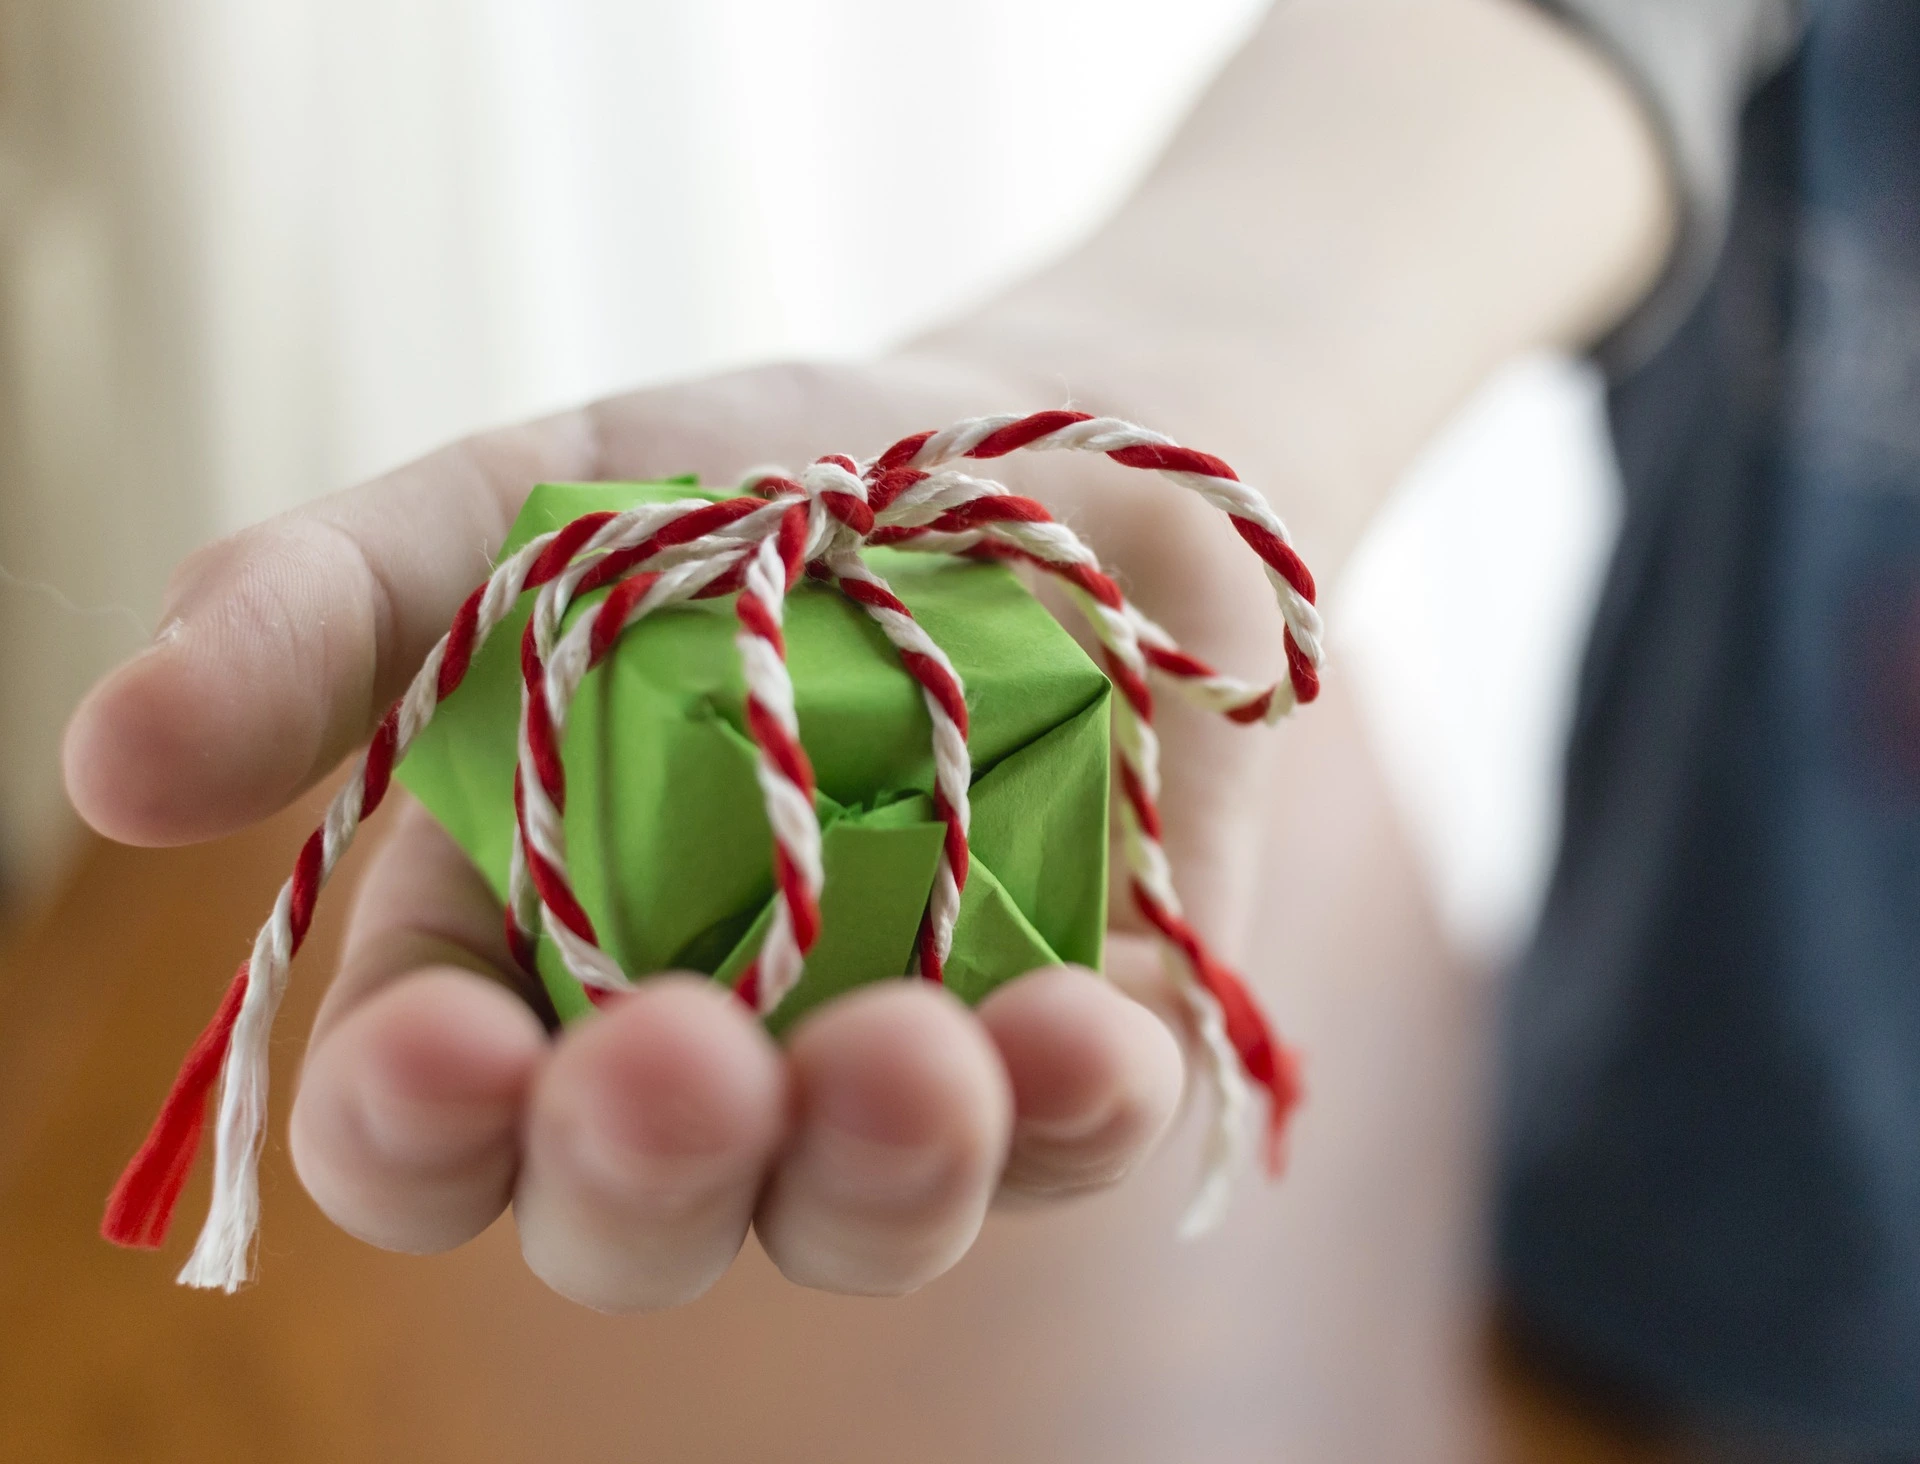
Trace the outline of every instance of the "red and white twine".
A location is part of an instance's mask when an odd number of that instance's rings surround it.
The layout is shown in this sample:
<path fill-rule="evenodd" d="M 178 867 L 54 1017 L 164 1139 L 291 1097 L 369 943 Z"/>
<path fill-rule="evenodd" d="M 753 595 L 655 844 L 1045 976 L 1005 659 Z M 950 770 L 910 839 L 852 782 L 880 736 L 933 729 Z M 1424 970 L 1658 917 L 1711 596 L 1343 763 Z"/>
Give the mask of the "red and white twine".
<path fill-rule="evenodd" d="M 758 1013 L 772 1012 L 797 983 L 820 929 L 821 843 L 811 766 L 800 738 L 782 628 L 785 597 L 804 572 L 835 586 L 872 615 L 921 689 L 933 728 L 935 812 L 947 831 L 913 960 L 920 977 L 941 981 L 967 879 L 970 769 L 964 687 L 951 662 L 858 552 L 867 545 L 1025 562 L 1061 578 L 1089 620 L 1119 693 L 1114 721 L 1125 861 L 1136 906 L 1164 939 L 1170 974 L 1198 1034 L 1216 1106 L 1203 1177 L 1182 1231 L 1204 1230 L 1220 1218 L 1252 1107 L 1250 1082 L 1268 1093 L 1268 1163 L 1277 1167 L 1285 1119 L 1299 1096 L 1295 1068 L 1240 979 L 1214 958 L 1183 913 L 1161 841 L 1159 759 L 1149 678 L 1158 675 L 1199 706 L 1239 722 L 1272 722 L 1317 695 L 1323 653 L 1312 579 L 1269 504 L 1219 460 L 1127 422 L 1068 411 L 980 418 L 901 440 L 869 463 L 825 456 L 793 478 L 765 470 L 749 477 L 741 496 L 590 513 L 518 549 L 469 596 L 312 834 L 212 1021 L 191 1050 L 154 1126 L 110 1197 L 102 1233 L 122 1245 L 159 1246 L 191 1166 L 216 1077 L 215 1165 L 210 1212 L 180 1281 L 233 1291 L 247 1279 L 258 1220 L 257 1162 L 264 1132 L 269 1030 L 319 893 L 361 821 L 383 801 L 394 765 L 466 674 L 476 652 L 527 591 L 537 592 L 521 644 L 522 695 L 506 928 L 515 957 L 531 972 L 539 935 L 547 935 L 566 969 L 593 995 L 623 991 L 633 983 L 606 953 L 568 878 L 564 833 L 565 772 L 560 753 L 569 710 L 582 681 L 633 624 L 666 605 L 735 593 L 748 729 L 770 829 L 776 898 L 765 939 L 735 989 Z M 1155 470 L 1221 509 L 1264 564 L 1283 618 L 1288 674 L 1270 686 L 1241 682 L 1189 655 L 1127 600 L 1084 543 L 1036 502 L 948 464 L 990 460 L 1021 449 L 1099 452 L 1126 466 Z M 568 625 L 575 599 L 605 589 L 605 599 Z"/>

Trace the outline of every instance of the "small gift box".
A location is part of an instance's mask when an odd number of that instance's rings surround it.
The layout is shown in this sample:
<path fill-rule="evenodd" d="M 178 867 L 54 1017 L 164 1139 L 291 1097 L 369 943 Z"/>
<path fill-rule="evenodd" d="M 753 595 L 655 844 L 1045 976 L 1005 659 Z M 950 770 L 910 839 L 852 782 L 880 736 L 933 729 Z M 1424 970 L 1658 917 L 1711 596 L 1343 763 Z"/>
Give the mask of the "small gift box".
<path fill-rule="evenodd" d="M 564 733 L 566 855 L 571 884 L 606 953 L 634 978 L 665 969 L 707 972 L 733 985 L 762 946 L 777 895 L 732 600 L 714 597 L 665 607 L 632 626 L 579 688 Z M 970 863 L 943 975 L 946 986 L 971 1003 L 1005 980 L 1049 964 L 1100 965 L 1107 887 L 1110 682 L 1004 566 L 876 548 L 865 557 L 949 659 L 964 689 L 971 779 Z M 946 831 L 934 812 L 932 725 L 921 689 L 874 618 L 837 588 L 801 579 L 785 601 L 784 638 L 801 741 L 812 766 L 825 872 L 820 927 L 799 984 L 768 1016 L 775 1031 L 846 988 L 910 971 Z M 523 680 L 518 654 L 531 606 L 529 596 L 476 652 L 460 689 L 415 741 L 397 775 L 464 848 L 506 901 L 514 831 L 513 787 Z M 685 481 L 543 485 L 532 490 L 502 556 L 589 513 L 715 497 Z M 589 1012 L 588 997 L 547 937 L 538 941 L 538 972 L 563 1020 Z M 595 612 L 607 590 L 575 600 L 567 621 Z"/>
<path fill-rule="evenodd" d="M 216 1085 L 214 1186 L 208 1217 L 181 1281 L 233 1290 L 250 1274 L 272 1021 L 326 878 L 399 773 L 475 859 L 501 895 L 514 959 L 539 974 L 563 1020 L 654 970 L 712 971 L 777 1028 L 851 985 L 908 974 L 943 983 L 969 1001 L 1027 970 L 1065 960 L 1098 964 L 1105 910 L 1110 717 L 1121 840 L 1132 903 L 1160 937 L 1216 1111 L 1189 1229 L 1217 1220 L 1258 1089 L 1266 1094 L 1269 1166 L 1277 1168 L 1297 1074 L 1245 986 L 1185 919 L 1161 837 L 1153 678 L 1236 723 L 1273 722 L 1318 693 L 1321 650 L 1313 582 L 1268 502 L 1221 461 L 1130 423 L 1065 410 L 975 419 L 902 439 L 866 463 L 830 454 L 794 476 L 762 471 L 729 496 L 702 494 L 692 482 L 535 488 L 497 565 L 465 601 L 338 791 L 108 1203 L 102 1231 L 121 1244 L 159 1245 L 185 1182 Z M 974 473 L 972 465 L 1024 450 L 1085 452 L 1161 475 L 1216 507 L 1263 564 L 1282 616 L 1286 675 L 1267 685 L 1236 680 L 1188 654 L 1131 603 L 1082 540 L 1038 503 Z M 1004 567 L 1023 562 L 1062 581 L 1103 649 L 1104 677 Z"/>

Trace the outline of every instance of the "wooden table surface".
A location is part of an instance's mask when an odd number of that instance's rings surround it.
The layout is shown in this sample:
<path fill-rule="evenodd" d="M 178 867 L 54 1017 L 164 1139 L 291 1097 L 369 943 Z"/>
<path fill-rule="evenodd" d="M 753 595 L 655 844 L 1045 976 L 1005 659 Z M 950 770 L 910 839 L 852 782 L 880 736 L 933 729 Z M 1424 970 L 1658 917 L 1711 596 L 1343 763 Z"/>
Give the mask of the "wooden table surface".
<path fill-rule="evenodd" d="M 291 1177 L 282 1140 L 288 1085 L 337 936 L 344 891 L 330 890 L 281 1022 L 259 1285 L 234 1298 L 189 1293 L 171 1284 L 204 1199 L 198 1175 L 165 1255 L 114 1252 L 94 1235 L 101 1202 L 296 850 L 308 808 L 222 844 L 164 853 L 92 846 L 62 896 L 0 952 L 0 1459 L 27 1461 L 653 1460 L 1034 1461 L 1069 1464 L 1506 1460 L 1529 1464 L 1664 1460 L 1554 1397 L 1489 1346 L 1476 1246 L 1485 983 L 1436 965 L 1426 916 L 1328 905 L 1301 958 L 1357 947 L 1356 979 L 1318 984 L 1287 1018 L 1312 1057 L 1313 1103 L 1286 1183 L 1241 1199 L 1223 1236 L 1183 1246 L 1171 1234 L 1194 1146 L 1182 1142 L 1119 1194 L 1046 1215 L 994 1219 L 980 1247 L 952 1274 L 904 1302 L 834 1298 L 790 1287 L 752 1247 L 712 1295 L 678 1312 L 629 1319 L 595 1316 L 550 1296 L 519 1267 L 510 1221 L 454 1255 L 430 1259 L 385 1256 L 332 1231 Z M 1327 858 L 1329 891 L 1346 861 L 1402 859 L 1384 808 L 1347 804 L 1353 830 Z"/>

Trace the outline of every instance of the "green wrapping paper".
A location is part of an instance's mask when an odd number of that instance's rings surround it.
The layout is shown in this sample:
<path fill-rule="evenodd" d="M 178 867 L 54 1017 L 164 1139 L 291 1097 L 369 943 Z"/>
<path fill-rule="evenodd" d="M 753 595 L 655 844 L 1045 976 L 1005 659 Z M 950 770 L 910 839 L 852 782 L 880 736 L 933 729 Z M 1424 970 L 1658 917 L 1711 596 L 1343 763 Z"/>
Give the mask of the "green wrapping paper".
<path fill-rule="evenodd" d="M 731 596 L 668 608 L 633 626 L 577 694 L 565 736 L 567 850 L 572 883 L 608 951 L 633 978 L 667 969 L 703 971 L 731 983 L 756 953 L 774 900 L 770 833 L 756 781 Z M 949 656 L 966 689 L 972 769 L 971 865 L 946 973 L 948 987 L 970 1004 L 1021 972 L 1062 961 L 1099 965 L 1107 896 L 1109 683 L 1078 646 L 1004 567 L 924 554 L 869 549 L 864 555 Z M 769 1020 L 776 1032 L 840 991 L 906 972 L 939 857 L 944 828 L 932 813 L 931 727 L 920 690 L 868 613 L 832 589 L 803 579 L 787 601 L 785 631 L 801 736 L 815 771 L 825 870 L 821 932 L 799 984 Z M 464 683 L 415 742 L 397 775 L 466 850 L 504 900 L 513 827 L 512 787 L 520 701 L 519 640 L 532 604 L 530 594 L 477 655 Z M 587 512 L 716 495 L 686 479 L 662 484 L 544 484 L 531 492 L 502 554 Z M 563 1021 L 592 1009 L 549 941 L 540 941 L 539 972 Z M 597 604 L 603 592 L 581 597 L 569 619 Z"/>

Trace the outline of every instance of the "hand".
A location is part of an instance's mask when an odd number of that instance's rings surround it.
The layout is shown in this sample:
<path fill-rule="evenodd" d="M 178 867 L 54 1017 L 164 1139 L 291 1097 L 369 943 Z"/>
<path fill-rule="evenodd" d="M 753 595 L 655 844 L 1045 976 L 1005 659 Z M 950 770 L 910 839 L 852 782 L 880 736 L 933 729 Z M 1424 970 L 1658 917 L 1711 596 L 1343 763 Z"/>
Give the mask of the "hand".
<path fill-rule="evenodd" d="M 699 1295 L 726 1270 L 752 1222 L 768 1254 L 796 1282 L 855 1293 L 903 1293 L 942 1273 L 967 1251 L 991 1202 L 1053 1198 L 1106 1187 L 1134 1166 L 1164 1130 L 1180 1095 L 1182 1061 L 1151 946 L 1125 929 L 1111 939 L 1108 974 L 1147 1006 L 1083 970 L 1031 972 L 970 1012 L 940 990 L 905 982 L 866 989 L 821 1009 L 778 1048 L 727 993 L 690 976 L 651 980 L 596 1019 L 551 1039 L 518 992 L 496 902 L 478 871 L 418 807 L 401 806 L 360 891 L 338 975 L 316 1023 L 291 1123 L 298 1172 L 320 1206 L 346 1230 L 393 1250 L 441 1251 L 477 1235 L 512 1202 L 528 1264 L 560 1293 L 609 1311 L 669 1305 Z M 691 469 L 719 484 L 768 459 L 798 464 L 825 450 L 872 451 L 905 432 L 1028 401 L 1032 392 L 930 357 L 868 369 L 769 369 L 643 394 L 458 445 L 381 479 L 262 524 L 192 556 L 177 573 L 157 643 L 94 689 L 69 728 L 66 771 L 75 806 L 101 832 L 133 843 L 168 844 L 214 837 L 268 815 L 327 772 L 366 737 L 486 567 L 529 486 L 538 480 L 643 479 Z M 1277 670 L 1277 623 L 1260 575 L 1220 520 L 1173 488 L 1098 462 L 1057 462 L 1017 476 L 1092 535 L 1146 609 L 1200 652 L 1252 673 Z M 1231 937 L 1254 903 L 1247 875 L 1262 737 L 1168 711 L 1167 841 L 1198 924 Z"/>

